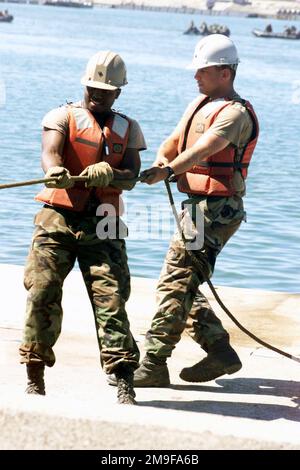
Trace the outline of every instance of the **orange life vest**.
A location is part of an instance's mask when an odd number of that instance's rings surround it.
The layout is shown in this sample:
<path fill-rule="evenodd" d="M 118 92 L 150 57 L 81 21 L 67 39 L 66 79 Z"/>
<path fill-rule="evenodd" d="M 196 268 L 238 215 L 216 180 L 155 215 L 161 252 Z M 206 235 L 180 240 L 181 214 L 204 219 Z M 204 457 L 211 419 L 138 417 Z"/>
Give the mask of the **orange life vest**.
<path fill-rule="evenodd" d="M 69 170 L 71 175 L 79 175 L 87 166 L 102 161 L 106 161 L 114 168 L 118 168 L 122 161 L 127 145 L 129 133 L 129 119 L 125 116 L 118 113 L 114 112 L 108 118 L 102 130 L 93 115 L 85 108 L 69 105 L 68 109 L 69 127 L 69 132 L 66 138 L 63 154 L 63 166 Z M 46 203 L 52 206 L 68 209 L 74 211 L 82 211 L 85 209 L 92 192 L 95 199 L 101 203 L 113 205 L 117 215 L 123 214 L 123 203 L 120 195 L 122 191 L 116 188 L 109 186 L 105 188 L 85 188 L 83 183 L 76 183 L 74 187 L 67 189 L 44 188 L 34 199 Z"/>
<path fill-rule="evenodd" d="M 187 193 L 212 196 L 233 196 L 236 192 L 233 181 L 235 171 L 239 169 L 244 179 L 247 177 L 247 170 L 257 142 L 259 130 L 258 121 L 252 106 L 248 101 L 242 100 L 241 102 L 246 108 L 249 113 L 253 123 L 253 130 L 249 141 L 245 146 L 241 155 L 238 156 L 236 147 L 233 145 L 229 145 L 223 150 L 212 155 L 177 178 L 177 183 L 179 191 Z M 193 118 L 197 113 L 210 99 L 206 96 L 200 96 L 186 119 L 185 125 L 181 134 L 178 145 L 178 154 L 193 146 L 199 138 L 199 133 L 196 132 L 196 123 Z M 218 108 L 205 119 L 203 132 L 207 131 L 221 111 L 226 107 L 232 104 L 235 100 L 231 101 L 222 102 Z"/>

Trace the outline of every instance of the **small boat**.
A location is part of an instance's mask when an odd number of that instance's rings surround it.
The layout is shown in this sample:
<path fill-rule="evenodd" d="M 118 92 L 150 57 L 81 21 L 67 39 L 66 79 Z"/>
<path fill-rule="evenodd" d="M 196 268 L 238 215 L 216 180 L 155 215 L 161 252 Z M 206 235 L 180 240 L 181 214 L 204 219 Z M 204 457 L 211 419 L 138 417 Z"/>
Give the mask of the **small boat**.
<path fill-rule="evenodd" d="M 42 5 L 51 6 L 69 7 L 74 8 L 93 8 L 93 2 L 89 1 L 79 1 L 73 0 L 46 0 Z"/>
<path fill-rule="evenodd" d="M 8 22 L 8 23 L 12 22 L 14 18 L 13 15 L 8 14 L 4 15 L 2 15 L 4 14 L 0 15 L 0 22 Z"/>
<path fill-rule="evenodd" d="M 190 26 L 183 34 L 188 35 L 200 35 L 205 36 L 218 33 L 218 34 L 222 34 L 228 37 L 230 36 L 230 29 L 225 26 L 215 24 L 208 26 L 204 23 L 201 24 L 199 30 L 198 28 L 194 26 Z"/>
<path fill-rule="evenodd" d="M 290 33 L 290 34 L 286 32 L 280 33 L 268 32 L 257 29 L 254 29 L 252 32 L 253 35 L 257 37 L 268 38 L 290 39 L 295 39 L 293 40 L 300 39 L 300 32 Z"/>
<path fill-rule="evenodd" d="M 198 28 L 196 27 L 192 27 L 194 28 L 189 28 L 182 34 L 189 35 L 201 35 L 201 34 Z"/>

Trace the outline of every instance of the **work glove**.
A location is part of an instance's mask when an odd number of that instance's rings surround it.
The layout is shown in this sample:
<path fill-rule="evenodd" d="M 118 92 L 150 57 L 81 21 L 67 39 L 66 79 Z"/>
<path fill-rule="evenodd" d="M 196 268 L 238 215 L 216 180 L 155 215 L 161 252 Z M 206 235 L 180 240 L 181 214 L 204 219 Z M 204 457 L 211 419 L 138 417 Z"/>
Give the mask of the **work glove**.
<path fill-rule="evenodd" d="M 100 162 L 93 165 L 87 166 L 79 176 L 87 176 L 88 180 L 85 184 L 86 187 L 90 187 L 94 186 L 99 187 L 104 187 L 108 186 L 114 177 L 113 170 L 111 166 L 106 162 Z"/>
<path fill-rule="evenodd" d="M 71 176 L 69 172 L 66 168 L 58 166 L 54 166 L 49 168 L 45 175 L 45 179 L 53 177 L 58 177 L 58 179 L 50 182 L 45 183 L 46 187 L 51 188 L 63 189 L 67 189 L 72 187 L 74 186 L 74 182 L 75 181 L 71 180 Z"/>

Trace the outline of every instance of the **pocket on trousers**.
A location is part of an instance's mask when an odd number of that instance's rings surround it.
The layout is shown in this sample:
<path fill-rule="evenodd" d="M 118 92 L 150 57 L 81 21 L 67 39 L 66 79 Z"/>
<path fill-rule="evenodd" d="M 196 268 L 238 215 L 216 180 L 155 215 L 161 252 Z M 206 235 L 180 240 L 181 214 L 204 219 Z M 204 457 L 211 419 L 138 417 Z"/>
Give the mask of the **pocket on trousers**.
<path fill-rule="evenodd" d="M 219 198 L 207 199 L 207 206 L 208 214 L 207 214 L 211 224 L 216 222 L 223 225 L 227 225 L 233 222 L 242 221 L 245 215 L 243 206 L 243 202 L 241 198 L 237 197 L 229 197 L 227 198 Z"/>

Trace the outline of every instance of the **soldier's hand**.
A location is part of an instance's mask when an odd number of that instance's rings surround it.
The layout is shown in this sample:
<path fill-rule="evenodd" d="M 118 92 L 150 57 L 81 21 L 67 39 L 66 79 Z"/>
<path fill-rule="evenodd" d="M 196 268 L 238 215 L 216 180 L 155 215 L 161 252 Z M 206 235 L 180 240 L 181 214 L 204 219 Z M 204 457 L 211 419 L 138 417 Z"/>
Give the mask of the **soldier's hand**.
<path fill-rule="evenodd" d="M 113 179 L 114 175 L 112 167 L 106 162 L 100 162 L 93 165 L 87 166 L 79 176 L 87 176 L 88 180 L 85 184 L 86 187 L 90 187 L 94 186 L 99 187 L 104 187 L 108 186 Z"/>
<path fill-rule="evenodd" d="M 163 167 L 152 167 L 152 168 L 145 170 L 140 174 L 142 184 L 143 183 L 145 183 L 151 185 L 159 182 L 168 178 L 169 174 L 169 172 L 167 168 Z"/>
<path fill-rule="evenodd" d="M 153 163 L 153 167 L 161 167 L 168 166 L 169 164 L 169 160 L 165 157 L 162 155 L 157 155 L 155 161 Z"/>
<path fill-rule="evenodd" d="M 49 168 L 45 175 L 45 179 L 53 177 L 57 177 L 57 179 L 49 182 L 45 183 L 46 187 L 51 188 L 63 189 L 67 189 L 72 187 L 74 186 L 74 182 L 75 181 L 71 180 L 71 176 L 69 172 L 66 168 L 58 166 L 54 166 Z"/>

